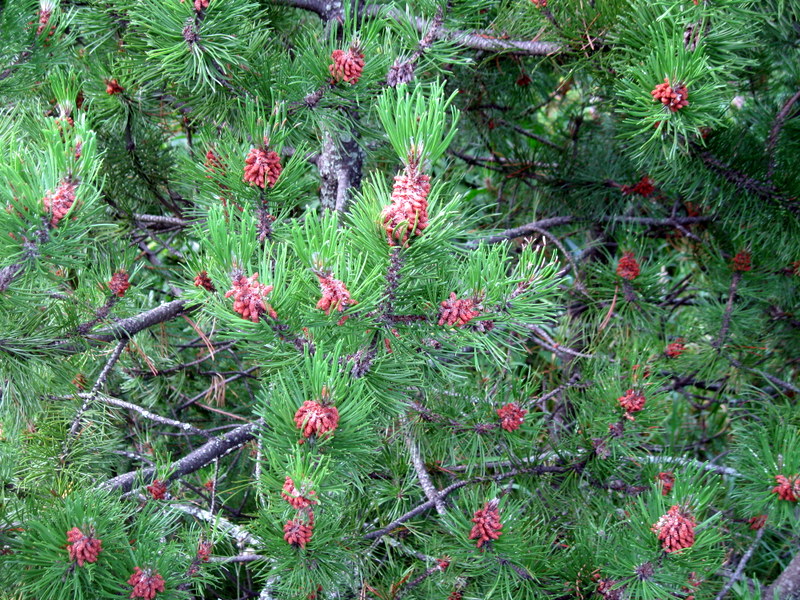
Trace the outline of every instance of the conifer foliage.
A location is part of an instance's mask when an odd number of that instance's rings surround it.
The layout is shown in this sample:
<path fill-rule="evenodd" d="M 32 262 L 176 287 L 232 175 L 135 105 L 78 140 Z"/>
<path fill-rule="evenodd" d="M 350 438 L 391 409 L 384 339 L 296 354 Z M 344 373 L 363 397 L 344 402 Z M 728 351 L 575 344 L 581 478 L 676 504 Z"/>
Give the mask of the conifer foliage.
<path fill-rule="evenodd" d="M 300 0 L 5 0 L 0 9 L 0 600 L 198 599 L 701 600 L 791 600 L 800 588 L 800 419 L 797 354 L 800 343 L 800 7 L 786 0 L 428 0 L 363 2 Z"/>

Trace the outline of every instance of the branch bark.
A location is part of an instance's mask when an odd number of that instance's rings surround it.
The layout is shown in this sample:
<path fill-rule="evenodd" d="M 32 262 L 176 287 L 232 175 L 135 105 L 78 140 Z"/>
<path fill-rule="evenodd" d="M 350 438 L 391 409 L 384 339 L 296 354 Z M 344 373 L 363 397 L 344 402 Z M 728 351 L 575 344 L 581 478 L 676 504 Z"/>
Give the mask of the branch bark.
<path fill-rule="evenodd" d="M 766 529 L 763 526 L 757 533 L 753 541 L 750 546 L 742 557 L 735 571 L 714 600 L 721 600 L 726 596 L 728 592 L 741 576 L 747 563 L 753 555 L 761 540 Z"/>
<path fill-rule="evenodd" d="M 467 485 L 489 481 L 499 481 L 524 474 L 563 473 L 572 470 L 574 466 L 559 467 L 540 465 L 534 467 L 513 469 L 510 471 L 456 482 L 441 490 L 437 496 L 442 500 L 449 494 Z M 369 532 L 363 536 L 366 540 L 378 539 L 387 534 L 403 523 L 435 506 L 434 500 L 429 500 L 420 504 L 393 521 L 388 525 L 380 529 Z"/>
<path fill-rule="evenodd" d="M 130 338 L 141 331 L 159 323 L 165 322 L 196 309 L 198 305 L 190 305 L 187 300 L 178 299 L 145 312 L 119 321 L 95 334 L 87 334 L 86 337 L 93 340 L 106 342 Z"/>
<path fill-rule="evenodd" d="M 402 414 L 401 421 L 404 431 L 404 436 L 407 447 L 409 450 L 411 461 L 424 492 L 427 498 L 434 503 L 437 512 L 440 516 L 446 514 L 445 505 L 431 479 L 430 475 L 427 470 L 418 445 L 412 434 L 409 422 L 406 416 Z"/>
<path fill-rule="evenodd" d="M 767 587 L 762 596 L 763 600 L 771 600 L 775 599 L 782 600 L 792 600 L 800 597 L 800 550 L 798 552 L 783 571 L 769 587 Z"/>
<path fill-rule="evenodd" d="M 349 199 L 353 191 L 361 186 L 363 162 L 365 155 L 354 134 L 356 128 L 352 128 L 352 133 L 343 133 L 336 138 L 328 131 L 324 132 L 322 150 L 317 160 L 317 164 L 322 181 L 320 196 L 322 206 L 329 210 L 334 210 L 341 214 L 346 211 Z"/>
<path fill-rule="evenodd" d="M 171 481 L 195 472 L 204 466 L 225 455 L 254 439 L 259 429 L 264 426 L 264 419 L 259 419 L 235 429 L 221 437 L 213 438 L 203 445 L 170 465 L 169 470 L 170 474 L 166 481 Z M 113 478 L 103 483 L 100 488 L 111 490 L 130 491 L 137 479 L 141 479 L 142 483 L 150 483 L 156 476 L 156 468 L 146 468 L 132 471 Z"/>
<path fill-rule="evenodd" d="M 438 39 L 445 39 L 466 48 L 491 52 L 512 52 L 518 54 L 541 56 L 556 54 L 565 50 L 563 45 L 553 42 L 544 42 L 532 40 L 518 40 L 504 39 L 479 33 L 439 28 L 437 32 Z M 322 0 L 277 0 L 277 3 L 309 11 L 316 14 L 326 22 L 341 12 L 342 1 L 326 2 Z M 431 22 L 424 18 L 407 15 L 396 9 L 387 9 L 387 5 L 371 4 L 363 8 L 364 14 L 375 18 L 382 12 L 388 17 L 398 21 L 409 19 L 418 32 L 425 33 L 431 30 Z"/>
<path fill-rule="evenodd" d="M 742 273 L 736 270 L 733 274 L 729 290 L 729 294 L 723 316 L 720 331 L 717 338 L 710 344 L 720 353 L 729 329 L 735 299 L 738 287 L 742 277 Z"/>
<path fill-rule="evenodd" d="M 797 216 L 800 215 L 800 202 L 795 198 L 789 198 L 781 194 L 770 184 L 758 180 L 726 164 L 707 151 L 702 151 L 698 155 L 709 170 L 716 173 L 733 185 L 775 205 L 787 209 Z"/>
<path fill-rule="evenodd" d="M 146 419 L 160 424 L 177 428 L 188 434 L 200 435 L 207 438 L 211 435 L 204 430 L 196 428 L 190 424 L 164 417 L 135 404 L 116 398 L 102 394 L 79 393 L 77 396 L 84 399 L 88 402 L 92 400 L 111 406 L 132 411 L 137 413 Z"/>
<path fill-rule="evenodd" d="M 566 214 L 565 216 L 551 217 L 506 230 L 499 233 L 472 241 L 467 244 L 467 248 L 475 248 L 480 243 L 492 244 L 507 240 L 534 234 L 546 229 L 579 221 L 587 220 Z M 617 215 L 613 216 L 599 217 L 598 221 L 607 222 L 622 222 L 657 227 L 675 227 L 713 221 L 714 216 L 682 217 L 676 217 L 660 218 Z"/>
<path fill-rule="evenodd" d="M 767 174 L 767 178 L 771 180 L 777 165 L 775 158 L 775 150 L 781 130 L 793 106 L 800 98 L 800 90 L 788 99 L 776 116 L 769 134 L 766 146 L 766 151 L 769 157 L 769 162 Z"/>

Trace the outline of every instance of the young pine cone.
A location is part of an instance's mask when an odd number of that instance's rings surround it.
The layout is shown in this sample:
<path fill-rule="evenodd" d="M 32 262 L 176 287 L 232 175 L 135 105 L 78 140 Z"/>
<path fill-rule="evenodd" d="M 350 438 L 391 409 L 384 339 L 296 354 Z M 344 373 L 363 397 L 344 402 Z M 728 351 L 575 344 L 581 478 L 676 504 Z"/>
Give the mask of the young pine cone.
<path fill-rule="evenodd" d="M 623 195 L 627 195 L 636 194 L 645 197 L 652 195 L 655 190 L 654 182 L 649 176 L 643 176 L 639 182 L 632 186 L 623 185 L 621 189 Z"/>
<path fill-rule="evenodd" d="M 109 95 L 115 95 L 123 92 L 124 88 L 121 87 L 116 79 L 106 80 L 106 93 Z"/>
<path fill-rule="evenodd" d="M 54 192 L 48 192 L 43 199 L 43 205 L 46 212 L 51 215 L 50 226 L 55 227 L 66 215 L 75 202 L 76 198 L 75 192 L 77 184 L 68 178 L 64 178 Z"/>
<path fill-rule="evenodd" d="M 317 495 L 313 490 L 309 491 L 305 488 L 311 485 L 303 482 L 300 489 L 297 488 L 292 478 L 287 476 L 280 496 L 287 501 L 291 506 L 297 510 L 304 509 L 318 502 L 312 496 Z"/>
<path fill-rule="evenodd" d="M 40 8 L 38 17 L 38 24 L 36 34 L 38 36 L 42 34 L 42 33 L 47 27 L 53 11 L 55 7 L 55 3 L 51 0 L 45 0 L 40 3 Z"/>
<path fill-rule="evenodd" d="M 653 97 L 654 101 L 659 101 L 672 112 L 676 112 L 682 108 L 688 106 L 688 90 L 685 85 L 679 84 L 673 87 L 669 82 L 669 78 L 665 78 L 663 83 L 657 85 L 651 93 Z"/>
<path fill-rule="evenodd" d="M 167 491 L 167 487 L 166 483 L 158 479 L 156 479 L 149 485 L 145 487 L 151 495 L 153 499 L 159 500 L 165 498 Z"/>
<path fill-rule="evenodd" d="M 342 313 L 347 307 L 357 304 L 357 302 L 351 298 L 350 294 L 343 282 L 328 275 L 322 274 L 317 275 L 320 284 L 322 295 L 316 306 L 319 309 L 324 311 L 326 315 L 330 315 L 332 309 Z M 347 320 L 348 316 L 344 315 L 338 322 L 340 326 Z"/>
<path fill-rule="evenodd" d="M 673 342 L 667 345 L 665 353 L 669 358 L 677 358 L 684 352 L 685 348 L 685 343 L 682 338 L 678 338 Z"/>
<path fill-rule="evenodd" d="M 633 389 L 628 389 L 624 395 L 618 398 L 618 402 L 623 409 L 628 413 L 631 413 L 641 411 L 644 407 L 646 400 L 645 396 L 639 392 Z"/>
<path fill-rule="evenodd" d="M 313 535 L 314 521 L 313 511 L 308 510 L 308 521 L 304 522 L 301 518 L 297 518 L 287 521 L 284 526 L 284 540 L 291 545 L 295 547 L 304 548 L 310 542 Z"/>
<path fill-rule="evenodd" d="M 668 471 L 666 472 L 659 472 L 657 476 L 656 475 L 656 480 L 661 482 L 662 486 L 662 495 L 666 496 L 670 493 L 674 486 L 675 480 L 674 472 Z"/>
<path fill-rule="evenodd" d="M 651 529 L 662 543 L 662 547 L 667 553 L 677 552 L 690 547 L 694 544 L 696 521 L 689 513 L 677 505 L 673 505 L 658 521 Z"/>
<path fill-rule="evenodd" d="M 640 273 L 640 267 L 634 256 L 633 252 L 625 252 L 619 260 L 616 271 L 617 275 L 624 279 L 629 281 L 635 279 Z"/>
<path fill-rule="evenodd" d="M 303 436 L 307 438 L 314 434 L 318 437 L 332 432 L 338 427 L 339 415 L 338 409 L 334 406 L 327 406 L 315 401 L 305 401 L 301 407 L 296 411 L 294 418 L 296 426 L 302 431 Z"/>
<path fill-rule="evenodd" d="M 262 188 L 263 190 L 268 184 L 270 188 L 274 187 L 282 171 L 279 154 L 271 150 L 268 151 L 262 148 L 252 148 L 245 160 L 244 175 L 244 181 Z"/>
<path fill-rule="evenodd" d="M 477 309 L 475 299 L 458 299 L 454 293 L 451 293 L 450 298 L 441 302 L 438 324 L 441 325 L 447 324 L 457 327 L 462 327 L 481 313 Z"/>
<path fill-rule="evenodd" d="M 194 282 L 195 287 L 202 287 L 210 292 L 215 292 L 216 289 L 209 277 L 207 271 L 203 270 L 195 277 Z"/>
<path fill-rule="evenodd" d="M 499 513 L 497 500 L 493 500 L 485 503 L 483 508 L 476 511 L 471 522 L 475 523 L 469 535 L 469 539 L 476 539 L 478 548 L 489 541 L 498 539 L 501 534 L 502 526 Z"/>
<path fill-rule="evenodd" d="M 263 300 L 273 290 L 273 286 L 263 285 L 257 281 L 259 274 L 255 273 L 249 278 L 242 274 L 232 279 L 232 288 L 225 294 L 225 298 L 234 296 L 234 304 L 233 309 L 244 318 L 253 322 L 257 323 L 265 312 L 272 318 L 276 319 L 277 315 L 272 307 Z"/>
<path fill-rule="evenodd" d="M 345 51 L 338 49 L 333 52 L 331 56 L 333 62 L 329 66 L 329 71 L 331 75 L 336 82 L 344 81 L 352 84 L 356 84 L 362 75 L 365 64 L 364 57 L 357 45 L 352 45 L 349 50 Z"/>
<path fill-rule="evenodd" d="M 115 295 L 120 298 L 124 296 L 130 286 L 128 273 L 123 268 L 113 274 L 108 284 L 110 291 Z"/>
<path fill-rule="evenodd" d="M 733 259 L 731 265 L 732 270 L 736 272 L 746 272 L 751 270 L 751 255 L 747 252 L 743 251 L 736 254 Z"/>
<path fill-rule="evenodd" d="M 506 431 L 511 432 L 519 428 L 524 423 L 524 417 L 528 412 L 528 410 L 520 408 L 518 404 L 514 402 L 505 405 L 496 411 L 501 420 L 501 427 Z"/>
<path fill-rule="evenodd" d="M 67 532 L 67 545 L 70 561 L 76 561 L 79 567 L 83 566 L 85 562 L 92 563 L 96 562 L 100 551 L 102 550 L 102 544 L 101 540 L 94 537 L 94 531 L 90 528 L 88 534 L 84 534 L 79 528 L 74 527 Z"/>
<path fill-rule="evenodd" d="M 143 570 L 139 567 L 135 567 L 134 572 L 127 582 L 134 587 L 129 597 L 130 599 L 141 598 L 144 600 L 153 600 L 158 592 L 163 592 L 165 589 L 165 582 L 162 576 L 156 571 L 152 569 L 147 569 Z"/>
<path fill-rule="evenodd" d="M 772 492 L 777 494 L 781 500 L 792 502 L 797 502 L 800 497 L 800 476 L 787 477 L 783 475 L 776 475 L 774 480 L 778 483 L 772 490 Z"/>
<path fill-rule="evenodd" d="M 411 161 L 405 168 L 403 174 L 396 175 L 391 198 L 391 204 L 385 207 L 382 212 L 383 226 L 388 236 L 389 246 L 401 245 L 406 246 L 411 235 L 421 235 L 422 231 L 428 226 L 428 204 L 427 197 L 430 190 L 430 180 L 427 175 L 420 173 L 416 164 Z"/>

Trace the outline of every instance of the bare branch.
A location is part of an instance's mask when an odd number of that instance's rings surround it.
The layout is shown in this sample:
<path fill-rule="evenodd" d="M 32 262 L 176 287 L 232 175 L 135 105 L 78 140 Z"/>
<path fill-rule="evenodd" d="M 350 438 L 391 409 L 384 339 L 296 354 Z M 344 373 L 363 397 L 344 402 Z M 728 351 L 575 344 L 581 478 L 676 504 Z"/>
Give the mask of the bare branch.
<path fill-rule="evenodd" d="M 572 216 L 558 216 L 544 219 L 518 227 L 509 229 L 497 234 L 469 242 L 467 245 L 470 248 L 475 248 L 482 242 L 488 244 L 497 243 L 506 240 L 522 237 L 536 233 L 540 230 L 567 224 L 574 222 L 576 218 Z"/>
<path fill-rule="evenodd" d="M 88 409 L 91 403 L 98 397 L 98 393 L 100 389 L 105 383 L 113 367 L 119 359 L 121 354 L 129 340 L 125 339 L 119 342 L 104 366 L 95 383 L 90 393 L 80 395 L 85 398 L 83 403 L 71 425 L 69 432 L 69 438 L 73 438 L 80 431 L 82 417 Z"/>
<path fill-rule="evenodd" d="M 721 600 L 726 596 L 728 592 L 741 576 L 747 563 L 750 559 L 758 546 L 765 532 L 765 528 L 763 526 L 757 533 L 754 540 L 741 559 L 734 573 L 725 584 L 722 589 L 716 597 L 715 600 Z"/>
<path fill-rule="evenodd" d="M 763 600 L 790 600 L 796 598 L 800 595 L 800 550 L 782 572 L 771 585 L 767 587 L 762 596 Z"/>
<path fill-rule="evenodd" d="M 497 234 L 471 241 L 467 244 L 467 248 L 476 248 L 480 242 L 489 244 L 496 243 L 506 240 L 531 235 L 535 233 L 541 234 L 542 230 L 587 219 L 568 215 L 548 218 L 506 230 Z M 625 216 L 606 216 L 597 218 L 603 222 L 622 222 L 657 227 L 676 227 L 713 221 L 714 216 L 656 218 Z"/>
<path fill-rule="evenodd" d="M 263 545 L 263 542 L 255 536 L 243 528 L 231 522 L 219 515 L 190 504 L 176 504 L 170 504 L 170 507 L 213 525 L 217 529 L 229 536 L 235 541 L 237 547 L 241 549 L 254 546 Z M 237 557 L 226 557 L 225 562 L 247 562 L 233 560 Z M 257 556 L 246 552 L 243 556 Z M 257 560 L 263 558 L 259 556 L 258 558 L 252 558 L 252 560 Z M 213 561 L 216 562 L 223 562 L 223 560 Z"/>
<path fill-rule="evenodd" d="M 195 472 L 204 466 L 240 447 L 255 438 L 258 429 L 264 426 L 263 418 L 239 427 L 221 437 L 215 437 L 200 447 L 170 465 L 168 481 L 172 481 L 188 474 Z M 135 481 L 140 478 L 142 482 L 148 483 L 152 481 L 157 471 L 153 467 L 131 471 L 113 478 L 103 483 L 102 488 L 112 490 L 130 491 Z"/>
<path fill-rule="evenodd" d="M 433 502 L 438 514 L 442 515 L 446 514 L 446 509 L 437 489 L 434 485 L 427 470 L 419 447 L 410 430 L 410 425 L 408 419 L 405 415 L 401 415 L 401 422 L 403 426 L 405 442 L 410 454 L 411 461 L 424 492 L 427 498 Z"/>
<path fill-rule="evenodd" d="M 438 493 L 441 500 L 451 493 L 467 485 L 489 481 L 499 481 L 524 474 L 563 473 L 572 470 L 574 466 L 563 467 L 539 465 L 534 467 L 514 469 L 510 471 L 491 475 L 477 477 L 469 480 L 458 481 L 443 489 Z M 389 533 L 396 527 L 435 506 L 431 499 L 410 510 L 383 528 L 369 532 L 362 537 L 368 540 L 377 539 Z"/>
<path fill-rule="evenodd" d="M 712 347 L 716 349 L 719 354 L 725 341 L 730 324 L 732 312 L 737 290 L 742 277 L 742 273 L 738 271 L 734 271 L 729 289 L 729 293 L 725 309 L 722 320 L 720 331 L 717 338 L 711 343 Z"/>
<path fill-rule="evenodd" d="M 190 305 L 187 300 L 178 299 L 135 316 L 123 319 L 96 333 L 86 334 L 87 338 L 97 341 L 111 341 L 130 338 L 141 331 L 157 324 L 165 322 L 196 309 L 198 305 Z"/>
<path fill-rule="evenodd" d="M 769 163 L 767 175 L 768 179 L 772 179 L 776 167 L 775 150 L 781 130 L 793 106 L 800 98 L 800 90 L 788 99 L 776 116 L 771 129 L 766 146 L 766 151 L 769 157 Z"/>
<path fill-rule="evenodd" d="M 504 39 L 481 33 L 445 29 L 440 27 L 436 29 L 437 37 L 441 39 L 445 39 L 466 48 L 491 52 L 510 52 L 518 54 L 541 56 L 556 54 L 565 50 L 560 43 L 522 40 L 516 40 Z M 320 0 L 276 0 L 281 4 L 310 11 L 318 15 L 325 21 L 329 21 L 332 17 L 341 12 L 342 1 L 330 2 L 324 2 Z M 431 31 L 431 22 L 424 18 L 407 15 L 396 9 L 391 8 L 387 10 L 388 5 L 372 4 L 363 8 L 364 14 L 374 17 L 382 13 L 386 16 L 398 20 L 409 20 L 420 33 Z"/>
<path fill-rule="evenodd" d="M 77 397 L 86 399 L 88 401 L 95 400 L 104 404 L 136 412 L 144 418 L 151 421 L 164 425 L 178 428 L 188 434 L 200 435 L 207 438 L 212 436 L 208 432 L 197 428 L 187 423 L 167 418 L 154 413 L 138 405 L 116 398 L 102 394 L 78 393 Z M 59 399 L 68 399 L 71 397 L 60 397 Z"/>

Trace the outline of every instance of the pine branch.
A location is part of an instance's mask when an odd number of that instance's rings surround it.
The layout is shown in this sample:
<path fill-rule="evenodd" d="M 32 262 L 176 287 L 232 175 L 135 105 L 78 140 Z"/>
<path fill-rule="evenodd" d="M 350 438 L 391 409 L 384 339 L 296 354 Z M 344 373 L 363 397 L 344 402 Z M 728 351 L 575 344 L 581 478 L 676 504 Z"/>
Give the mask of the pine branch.
<path fill-rule="evenodd" d="M 463 160 L 468 164 L 485 168 L 499 172 L 507 173 L 510 169 L 514 170 L 507 176 L 520 176 L 520 173 L 532 169 L 555 169 L 559 167 L 559 163 L 540 161 L 528 161 L 511 159 L 500 156 L 475 156 L 453 149 L 449 149 L 448 153 Z M 494 165 L 501 165 L 501 167 L 493 166 Z"/>
<path fill-rule="evenodd" d="M 87 334 L 91 329 L 108 316 L 113 306 L 121 299 L 115 295 L 111 295 L 103 305 L 95 311 L 95 317 L 89 321 L 81 324 L 75 329 L 75 334 L 82 336 Z"/>
<path fill-rule="evenodd" d="M 735 358 L 728 356 L 727 359 L 734 367 L 743 369 L 753 373 L 755 373 L 763 377 L 775 385 L 796 394 L 800 394 L 800 388 L 771 374 L 759 369 L 748 367 L 743 364 Z"/>
<path fill-rule="evenodd" d="M 26 63 L 32 56 L 35 46 L 35 42 L 29 45 L 28 48 L 19 54 L 18 58 L 0 73 L 0 81 L 1 81 L 11 76 L 17 68 Z"/>
<path fill-rule="evenodd" d="M 175 193 L 166 186 L 169 198 L 163 195 L 158 189 L 155 183 L 145 170 L 143 163 L 137 151 L 137 146 L 132 134 L 133 118 L 133 112 L 129 101 L 123 95 L 123 99 L 128 103 L 127 112 L 124 129 L 125 147 L 130 156 L 134 170 L 137 175 L 144 183 L 153 196 L 164 206 L 170 210 L 178 217 L 181 212 L 176 203 L 177 200 L 184 200 L 181 196 Z"/>
<path fill-rule="evenodd" d="M 585 221 L 590 219 L 571 216 L 560 216 L 547 218 L 524 225 L 506 230 L 500 233 L 471 241 L 467 244 L 467 248 L 475 248 L 481 243 L 491 244 L 534 234 L 546 229 L 579 221 Z M 655 218 L 618 215 L 616 216 L 602 216 L 596 219 L 602 222 L 622 222 L 657 227 L 676 227 L 713 221 L 715 217 L 709 216 Z"/>
<path fill-rule="evenodd" d="M 157 324 L 171 320 L 183 314 L 191 312 L 197 309 L 199 305 L 190 305 L 187 300 L 178 299 L 135 316 L 123 319 L 95 333 L 88 333 L 85 337 L 94 341 L 106 342 L 130 338 L 142 331 Z"/>
<path fill-rule="evenodd" d="M 716 597 L 715 600 L 722 600 L 742 575 L 745 567 L 757 548 L 766 529 L 763 526 L 757 533 L 753 541 L 739 562 L 735 571 L 731 577 L 730 577 Z"/>
<path fill-rule="evenodd" d="M 341 0 L 333 0 L 329 1 L 323 0 L 275 0 L 277 4 L 280 4 L 309 11 L 318 15 L 322 20 L 326 22 L 330 21 L 342 13 L 342 8 L 343 4 Z"/>
<path fill-rule="evenodd" d="M 198 221 L 187 220 L 179 217 L 172 217 L 161 215 L 155 215 L 136 213 L 132 215 L 135 221 L 145 223 L 152 225 L 158 225 L 163 226 L 166 228 L 184 228 L 192 225 L 198 223 Z"/>
<path fill-rule="evenodd" d="M 392 537 L 385 536 L 380 539 L 386 544 L 400 550 L 407 555 L 412 556 L 423 562 L 434 562 L 438 560 L 435 557 L 427 555 L 418 551 L 412 549 L 405 545 L 400 541 Z"/>
<path fill-rule="evenodd" d="M 546 229 L 558 226 L 573 223 L 576 219 L 572 216 L 562 216 L 543 219 L 529 224 L 509 229 L 497 234 L 469 242 L 467 248 L 475 248 L 481 243 L 491 244 L 529 235 L 538 231 L 536 230 Z"/>
<path fill-rule="evenodd" d="M 786 101 L 781 109 L 776 116 L 769 134 L 766 146 L 766 152 L 769 158 L 769 164 L 767 174 L 768 180 L 771 180 L 777 165 L 775 157 L 775 150 L 780 134 L 782 128 L 793 106 L 800 98 L 800 89 L 795 94 Z"/>
<path fill-rule="evenodd" d="M 594 359 L 595 355 L 580 352 L 569 347 L 562 345 L 557 342 L 542 328 L 534 324 L 519 324 L 536 334 L 531 339 L 536 343 L 547 350 L 552 352 L 557 355 L 562 357 L 566 355 L 583 358 Z M 605 360 L 610 363 L 615 363 L 617 359 L 607 358 Z"/>
<path fill-rule="evenodd" d="M 497 482 L 523 474 L 565 473 L 583 465 L 583 462 L 578 464 L 565 467 L 546 466 L 540 465 L 528 468 L 519 468 L 506 472 L 494 475 L 482 476 L 467 480 L 456 482 L 438 492 L 439 498 L 443 499 L 451 493 L 465 486 L 491 481 Z M 403 523 L 427 511 L 436 505 L 432 500 L 428 500 L 410 510 L 383 528 L 369 532 L 363 536 L 366 540 L 378 539 L 387 534 Z"/>
<path fill-rule="evenodd" d="M 119 359 L 121 354 L 128 342 L 127 338 L 119 341 L 100 373 L 90 393 L 80 395 L 85 398 L 83 403 L 71 425 L 63 454 L 67 454 L 68 448 L 69 440 L 75 437 L 79 431 L 81 426 L 81 419 L 91 404 L 98 396 L 99 391 L 105 383 L 113 367 Z"/>
<path fill-rule="evenodd" d="M 15 263 L 0 269 L 0 293 L 5 292 L 14 280 L 24 272 L 24 263 Z"/>
<path fill-rule="evenodd" d="M 440 37 L 461 46 L 472 49 L 490 52 L 511 52 L 516 54 L 532 56 L 549 56 L 564 52 L 565 48 L 560 43 L 504 39 L 483 34 L 454 30 L 449 30 L 442 28 Z M 425 19 L 415 18 L 414 22 L 419 32 L 427 29 L 428 23 Z"/>
<path fill-rule="evenodd" d="M 212 436 L 207 432 L 197 428 L 187 423 L 163 417 L 135 404 L 116 398 L 102 394 L 80 393 L 75 395 L 88 401 L 97 401 L 107 405 L 132 411 L 137 413 L 146 419 L 160 424 L 178 428 L 188 434 L 199 435 L 207 438 Z M 66 400 L 71 399 L 71 397 L 53 397 L 53 399 Z M 127 339 L 120 343 L 127 343 Z"/>
<path fill-rule="evenodd" d="M 223 352 L 230 349 L 236 344 L 235 340 L 221 344 L 217 347 L 213 347 L 213 351 L 194 360 L 171 367 L 153 372 L 149 370 L 137 369 L 127 369 L 126 372 L 146 379 L 150 379 L 154 377 L 161 376 L 170 375 L 202 363 L 209 359 L 214 360 L 216 352 Z"/>
<path fill-rule="evenodd" d="M 741 477 L 741 473 L 730 467 L 716 465 L 710 462 L 706 462 L 682 457 L 662 456 L 647 456 L 635 456 L 626 459 L 635 462 L 645 462 L 653 464 L 668 463 L 690 466 L 704 470 L 732 477 Z"/>
<path fill-rule="evenodd" d="M 199 520 L 212 524 L 213 527 L 223 532 L 234 540 L 238 548 L 243 549 L 247 547 L 263 546 L 263 541 L 258 538 L 248 531 L 217 514 L 192 505 L 186 504 L 172 503 L 170 507 L 177 510 L 192 516 Z M 226 557 L 226 559 L 222 559 L 218 562 L 248 562 L 248 560 L 237 561 L 232 557 Z M 257 556 L 246 552 L 243 556 Z M 251 558 L 251 560 L 258 560 L 265 557 Z"/>
<path fill-rule="evenodd" d="M 239 427 L 221 437 L 216 437 L 210 440 L 200 447 L 170 465 L 168 481 L 172 481 L 189 474 L 195 472 L 213 461 L 226 455 L 250 441 L 254 439 L 259 429 L 264 426 L 264 419 L 260 419 Z M 101 484 L 101 488 L 111 490 L 130 491 L 137 479 L 145 483 L 151 482 L 156 474 L 156 468 L 146 468 L 132 471 L 115 477 Z"/>
<path fill-rule="evenodd" d="M 794 198 L 790 198 L 781 194 L 771 185 L 758 180 L 726 164 L 707 151 L 702 151 L 699 155 L 703 162 L 709 170 L 721 176 L 736 187 L 752 194 L 761 199 L 766 200 L 776 206 L 787 209 L 796 215 L 800 215 L 800 203 Z"/>
<path fill-rule="evenodd" d="M 534 133 L 514 123 L 512 123 L 502 119 L 497 119 L 496 122 L 501 125 L 507 126 L 526 137 L 533 139 L 545 145 L 560 151 L 564 151 L 562 147 L 556 143 L 544 137 Z"/>
<path fill-rule="evenodd" d="M 186 400 L 182 404 L 175 408 L 175 412 L 180 412 L 193 405 L 203 406 L 205 408 L 212 411 L 219 412 L 219 409 L 213 409 L 199 403 L 200 399 L 208 396 L 210 392 L 217 384 L 212 383 L 212 385 L 209 389 L 205 390 Z M 244 371 L 235 373 L 222 381 L 221 385 L 225 385 L 244 377 L 253 377 L 249 374 L 257 370 L 261 367 L 258 365 L 249 368 Z"/>
<path fill-rule="evenodd" d="M 427 470 L 418 445 L 412 436 L 408 419 L 405 415 L 401 415 L 401 421 L 406 445 L 409 450 L 411 461 L 421 486 L 427 498 L 433 502 L 438 514 L 442 515 L 446 514 L 446 509 L 437 489 L 434 485 Z"/>
<path fill-rule="evenodd" d="M 414 579 L 409 581 L 394 594 L 393 600 L 398 600 L 404 596 L 407 592 L 416 587 L 433 574 L 444 571 L 446 567 L 438 564 L 428 568 L 422 573 Z"/>
<path fill-rule="evenodd" d="M 421 39 L 416 49 L 409 58 L 405 68 L 413 71 L 416 66 L 417 61 L 427 52 L 435 40 L 436 40 L 444 20 L 444 7 L 440 5 L 437 9 L 436 13 L 427 31 Z M 389 82 L 390 86 L 393 83 Z"/>
<path fill-rule="evenodd" d="M 720 353 L 729 329 L 734 302 L 737 290 L 743 274 L 739 271 L 735 271 L 732 276 L 728 298 L 722 320 L 720 331 L 717 337 L 712 343 L 712 347 L 716 349 L 718 353 Z"/>
<path fill-rule="evenodd" d="M 592 385 L 592 381 L 581 382 L 580 374 L 574 373 L 567 382 L 560 385 L 539 397 L 534 399 L 536 403 L 542 406 L 552 397 L 560 393 L 564 390 L 573 387 L 586 388 Z"/>
<path fill-rule="evenodd" d="M 793 600 L 800 595 L 800 547 L 797 553 L 787 566 L 771 585 L 765 589 L 762 596 L 763 600 Z"/>
<path fill-rule="evenodd" d="M 365 154 L 359 145 L 353 128 L 349 134 L 334 137 L 328 130 L 323 133 L 323 142 L 322 151 L 316 160 L 321 179 L 320 199 L 323 207 L 329 210 L 334 210 L 340 214 L 345 212 L 350 196 L 360 187 L 362 176 L 362 171 Z"/>
<path fill-rule="evenodd" d="M 208 562 L 216 564 L 239 563 L 244 563 L 260 561 L 269 561 L 271 558 L 263 555 L 246 553 L 233 556 L 223 557 L 209 557 Z"/>
<path fill-rule="evenodd" d="M 740 473 L 731 467 L 727 467 L 703 461 L 681 457 L 663 456 L 642 455 L 638 456 L 623 457 L 623 459 L 635 463 L 649 463 L 653 464 L 668 463 L 689 466 L 731 477 L 741 477 Z M 568 454 L 549 452 L 544 452 L 536 455 L 505 461 L 490 461 L 483 464 L 484 468 L 491 470 L 512 467 L 517 467 L 521 464 L 533 463 L 561 458 L 566 456 L 574 459 L 578 458 L 580 454 Z M 441 468 L 446 472 L 463 472 L 474 469 L 474 465 L 454 465 Z"/>
<path fill-rule="evenodd" d="M 495 37 L 486 34 L 456 30 L 451 30 L 442 27 L 435 29 L 438 39 L 444 39 L 466 48 L 491 52 L 512 52 L 516 54 L 535 56 L 548 56 L 562 52 L 566 49 L 560 43 L 522 40 L 514 40 Z M 362 8 L 363 14 L 373 17 L 383 15 L 401 22 L 409 18 L 417 31 L 423 34 L 432 30 L 432 23 L 426 19 L 421 17 L 408 16 L 397 9 L 391 8 L 386 5 L 372 4 Z M 325 21 L 330 20 L 335 14 L 336 9 L 341 10 L 341 2 L 324 3 L 316 0 L 277 0 L 282 4 L 314 12 Z"/>

